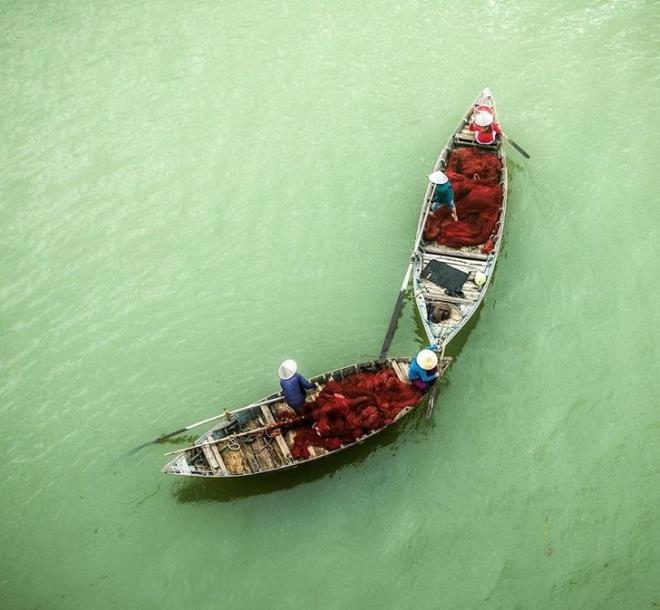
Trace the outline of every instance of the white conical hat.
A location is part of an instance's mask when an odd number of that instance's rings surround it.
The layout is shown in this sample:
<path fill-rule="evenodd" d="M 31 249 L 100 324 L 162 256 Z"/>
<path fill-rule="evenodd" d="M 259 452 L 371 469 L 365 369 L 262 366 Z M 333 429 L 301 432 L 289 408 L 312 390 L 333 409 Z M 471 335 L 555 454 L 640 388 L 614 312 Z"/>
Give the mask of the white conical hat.
<path fill-rule="evenodd" d="M 494 118 L 492 113 L 488 111 L 482 110 L 477 113 L 474 120 L 475 124 L 481 127 L 485 127 L 489 125 L 493 122 Z"/>
<path fill-rule="evenodd" d="M 288 379 L 292 377 L 297 371 L 297 365 L 296 361 L 291 359 L 287 359 L 281 363 L 278 370 L 278 374 L 281 379 Z"/>
<path fill-rule="evenodd" d="M 420 367 L 425 370 L 431 370 L 437 366 L 438 362 L 438 358 L 435 352 L 429 349 L 422 349 L 415 358 Z"/>
<path fill-rule="evenodd" d="M 429 181 L 433 183 L 438 185 L 447 183 L 449 179 L 442 171 L 438 170 L 428 175 Z"/>

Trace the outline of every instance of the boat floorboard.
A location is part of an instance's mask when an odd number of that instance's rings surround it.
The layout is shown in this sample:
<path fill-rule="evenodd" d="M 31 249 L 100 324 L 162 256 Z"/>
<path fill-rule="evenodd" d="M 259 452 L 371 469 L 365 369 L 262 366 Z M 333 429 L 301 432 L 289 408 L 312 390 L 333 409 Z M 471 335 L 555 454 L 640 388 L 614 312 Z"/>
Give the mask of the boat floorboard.
<path fill-rule="evenodd" d="M 283 463 L 292 463 L 294 460 L 290 452 L 290 448 L 281 434 L 274 436 L 275 442 L 282 456 Z M 261 408 L 262 413 L 268 424 L 273 424 L 276 423 L 269 405 L 262 405 Z"/>
<path fill-rule="evenodd" d="M 492 257 L 481 252 L 481 246 L 465 246 L 461 248 L 454 248 L 433 242 L 433 245 L 426 243 L 420 246 L 420 251 L 429 254 L 436 254 L 485 261 Z"/>
<path fill-rule="evenodd" d="M 217 469 L 225 476 L 229 474 L 226 466 L 218 449 L 216 445 L 210 445 L 209 447 L 214 458 L 217 464 Z"/>

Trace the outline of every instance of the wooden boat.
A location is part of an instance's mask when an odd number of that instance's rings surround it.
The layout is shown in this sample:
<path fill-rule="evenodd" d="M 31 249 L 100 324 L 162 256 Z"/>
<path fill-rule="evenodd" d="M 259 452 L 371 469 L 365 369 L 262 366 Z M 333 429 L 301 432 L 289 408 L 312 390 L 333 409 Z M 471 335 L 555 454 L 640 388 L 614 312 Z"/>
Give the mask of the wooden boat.
<path fill-rule="evenodd" d="M 430 221 L 429 214 L 434 185 L 430 182 L 424 197 L 412 259 L 413 265 L 413 290 L 416 307 L 429 342 L 440 352 L 461 329 L 475 313 L 483 299 L 492 278 L 498 255 L 501 248 L 505 219 L 508 188 L 506 158 L 501 134 L 494 144 L 485 146 L 476 143 L 474 133 L 468 129 L 476 108 L 485 105 L 490 106 L 497 122 L 497 116 L 494 99 L 488 89 L 484 89 L 467 110 L 438 158 L 433 171 L 441 170 L 451 175 L 452 161 L 468 155 L 467 151 L 477 151 L 485 156 L 494 155 L 501 164 L 498 180 L 501 192 L 498 210 L 494 208 L 490 220 L 495 221 L 484 242 L 466 246 L 454 247 L 428 239 Z M 455 199 L 458 216 L 461 222 L 461 204 L 454 181 L 449 175 L 456 195 Z M 442 283 L 460 283 L 462 277 L 465 281 L 460 290 L 449 289 Z M 466 180 L 478 181 L 481 177 L 476 173 L 472 176 L 465 176 Z M 433 270 L 439 270 L 434 282 Z"/>
<path fill-rule="evenodd" d="M 413 411 L 426 399 L 422 394 L 417 402 L 400 410 L 393 421 L 333 450 L 329 450 L 321 446 L 309 446 L 309 458 L 295 459 L 291 453 L 295 434 L 301 429 L 299 421 L 293 428 L 277 423 L 289 417 L 295 417 L 294 411 L 284 401 L 280 392 L 269 395 L 258 402 L 225 414 L 224 420 L 213 427 L 195 441 L 194 445 L 176 452 L 177 456 L 162 468 L 162 473 L 201 477 L 226 478 L 241 477 L 284 470 L 334 454 L 361 443 L 394 424 Z M 408 384 L 409 358 L 386 358 L 356 364 L 331 371 L 310 379 L 318 388 L 307 396 L 315 399 L 330 380 L 341 382 L 356 373 L 375 373 L 389 369 L 393 371 L 401 382 Z M 441 377 L 451 362 L 451 358 L 441 358 L 437 366 Z M 301 424 L 311 431 L 313 422 L 308 421 Z M 302 419 L 298 416 L 294 421 Z"/>

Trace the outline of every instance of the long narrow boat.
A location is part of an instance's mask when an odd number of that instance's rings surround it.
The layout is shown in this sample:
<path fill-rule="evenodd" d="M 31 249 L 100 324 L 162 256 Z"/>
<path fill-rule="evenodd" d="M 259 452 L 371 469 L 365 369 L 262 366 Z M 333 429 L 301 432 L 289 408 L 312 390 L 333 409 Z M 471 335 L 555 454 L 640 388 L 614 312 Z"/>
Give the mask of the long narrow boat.
<path fill-rule="evenodd" d="M 188 476 L 222 478 L 241 477 L 284 470 L 334 454 L 359 444 L 398 422 L 424 402 L 425 396 L 408 383 L 409 358 L 386 358 L 356 364 L 331 371 L 310 379 L 317 387 L 309 394 L 304 416 L 297 415 L 284 401 L 281 392 L 271 394 L 258 402 L 225 414 L 224 419 L 197 439 L 193 446 L 177 451 L 177 456 L 162 468 L 163 473 Z M 451 362 L 451 358 L 442 358 L 437 365 L 441 377 Z M 337 402 L 345 407 L 343 417 L 337 414 Z M 334 431 L 330 430 L 329 422 L 334 424 Z M 395 402 L 394 395 L 402 400 Z"/>
<path fill-rule="evenodd" d="M 454 190 L 458 222 L 454 223 L 447 208 L 441 208 L 430 216 L 430 201 L 433 195 L 434 184 L 430 183 L 424 196 L 413 259 L 413 289 L 416 305 L 426 334 L 430 343 L 440 350 L 460 331 L 477 310 L 490 283 L 501 246 L 505 220 L 508 187 L 506 158 L 501 134 L 492 145 L 480 145 L 475 139 L 475 133 L 468 128 L 476 110 L 488 105 L 497 120 L 494 98 L 489 89 L 484 89 L 467 110 L 438 158 L 433 171 L 443 171 L 449 178 Z"/>

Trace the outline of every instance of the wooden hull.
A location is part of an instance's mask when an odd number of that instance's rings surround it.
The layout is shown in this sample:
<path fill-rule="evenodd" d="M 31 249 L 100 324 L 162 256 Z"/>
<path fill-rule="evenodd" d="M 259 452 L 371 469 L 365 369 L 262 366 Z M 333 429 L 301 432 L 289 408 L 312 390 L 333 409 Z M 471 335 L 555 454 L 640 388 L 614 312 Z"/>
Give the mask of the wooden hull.
<path fill-rule="evenodd" d="M 296 459 L 290 454 L 294 436 L 291 431 L 271 437 L 262 429 L 278 420 L 279 416 L 292 411 L 281 398 L 281 393 L 274 393 L 262 399 L 259 403 L 270 402 L 264 405 L 256 403 L 235 411 L 196 440 L 193 447 L 185 450 L 163 467 L 162 473 L 209 478 L 236 478 L 285 470 L 323 458 L 362 443 L 400 420 L 418 407 L 425 400 L 423 395 L 415 405 L 403 408 L 392 423 L 370 432 L 354 442 L 346 444 L 332 451 L 319 447 L 310 447 L 310 458 Z M 390 358 L 360 363 L 334 370 L 315 377 L 310 380 L 322 386 L 331 379 L 340 380 L 356 372 L 381 370 L 385 368 L 393 369 L 401 380 L 406 380 L 410 358 Z M 438 366 L 441 377 L 452 360 L 444 357 Z M 255 430 L 255 434 L 243 435 L 251 430 Z"/>
<path fill-rule="evenodd" d="M 433 171 L 445 169 L 450 155 L 459 148 L 466 147 L 478 148 L 498 156 L 502 163 L 500 183 L 502 190 L 502 201 L 496 226 L 490 237 L 494 247 L 488 254 L 482 253 L 480 245 L 455 248 L 420 239 L 413 253 L 413 293 L 420 320 L 430 343 L 440 352 L 467 323 L 476 312 L 483 299 L 492 278 L 502 241 L 506 212 L 508 186 L 506 156 L 501 136 L 494 145 L 482 146 L 475 143 L 474 138 L 467 128 L 477 101 L 482 99 L 481 94 L 468 109 L 436 161 Z M 448 295 L 442 287 L 421 276 L 422 272 L 431 261 L 438 261 L 470 275 L 463 287 L 464 297 Z M 421 233 L 429 210 L 433 186 L 429 185 L 424 197 L 419 223 Z M 437 324 L 431 319 L 430 311 L 438 305 L 451 312 L 451 317 Z M 484 273 L 485 281 L 480 287 L 475 281 L 476 272 Z M 496 112 L 494 100 L 488 95 L 493 108 Z M 460 216 L 460 202 L 457 207 Z"/>

